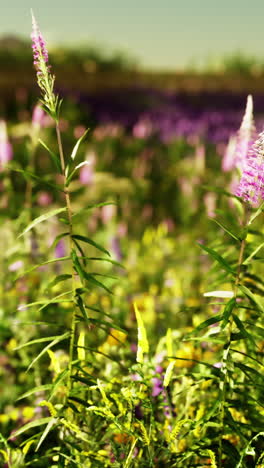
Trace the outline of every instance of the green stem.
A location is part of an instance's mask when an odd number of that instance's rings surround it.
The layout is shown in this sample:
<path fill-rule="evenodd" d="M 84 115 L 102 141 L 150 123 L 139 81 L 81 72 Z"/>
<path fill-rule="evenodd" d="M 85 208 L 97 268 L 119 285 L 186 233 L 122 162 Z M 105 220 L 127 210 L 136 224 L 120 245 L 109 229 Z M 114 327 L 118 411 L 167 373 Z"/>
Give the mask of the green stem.
<path fill-rule="evenodd" d="M 60 131 L 58 122 L 56 122 L 56 130 L 59 152 L 61 165 L 63 176 L 64 191 L 67 211 L 68 220 L 69 224 L 69 231 L 70 249 L 71 253 L 74 247 L 73 236 L 72 210 L 71 205 L 70 194 L 68 188 L 66 184 L 66 168 L 64 155 Z M 67 387 L 66 402 L 72 387 L 72 371 L 73 369 L 72 364 L 74 356 L 74 349 L 76 329 L 76 308 L 75 305 L 72 316 L 71 327 L 71 334 L 69 350 L 69 368 L 67 382 Z M 74 268 L 72 262 L 72 272 L 71 270 L 72 278 L 72 299 L 75 304 L 75 275 Z"/>
<path fill-rule="evenodd" d="M 227 341 L 225 345 L 224 350 L 222 364 L 222 373 L 224 377 L 220 384 L 220 389 L 222 393 L 221 399 L 220 416 L 220 422 L 221 430 L 219 444 L 219 468 L 223 467 L 222 466 L 222 454 L 223 450 L 222 443 L 224 432 L 224 426 L 225 406 L 227 391 L 227 363 L 229 355 L 231 344 L 232 338 L 233 318 L 233 314 L 231 314 L 229 321 L 227 332 Z M 237 304 L 238 288 L 241 276 L 241 271 L 243 262 L 244 254 L 246 243 L 246 238 L 245 235 L 241 241 L 238 259 L 237 271 L 236 276 L 234 287 L 234 298 Z M 242 226 L 244 230 L 247 226 L 248 218 L 248 214 L 247 207 L 246 205 Z"/>

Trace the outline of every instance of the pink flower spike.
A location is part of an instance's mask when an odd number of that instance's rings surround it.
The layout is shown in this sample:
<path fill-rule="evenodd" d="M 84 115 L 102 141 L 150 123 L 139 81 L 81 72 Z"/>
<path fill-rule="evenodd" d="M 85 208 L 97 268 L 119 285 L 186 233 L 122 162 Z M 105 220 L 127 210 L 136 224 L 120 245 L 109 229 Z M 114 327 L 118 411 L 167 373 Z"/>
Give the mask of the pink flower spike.
<path fill-rule="evenodd" d="M 264 131 L 259 134 L 258 138 L 254 144 L 247 157 L 245 161 L 242 176 L 241 178 L 235 194 L 253 206 L 257 206 L 264 198 Z"/>
<path fill-rule="evenodd" d="M 38 70 L 41 65 L 41 60 L 43 60 L 46 64 L 48 61 L 48 52 L 45 43 L 44 39 L 40 31 L 34 15 L 32 10 L 31 9 L 32 23 L 32 32 L 31 36 L 32 40 L 32 46 L 33 52 L 34 62 Z"/>
<path fill-rule="evenodd" d="M 49 60 L 48 51 L 44 39 L 40 31 L 34 15 L 31 9 L 32 23 L 32 32 L 31 36 L 32 40 L 33 58 L 33 63 L 35 67 L 37 76 L 37 81 L 42 93 L 43 98 L 42 103 L 45 111 L 51 115 L 53 119 L 57 119 L 57 112 L 58 98 L 54 94 L 54 87 L 55 77 L 51 74 L 50 70 L 50 66 L 48 64 L 48 58 Z"/>
<path fill-rule="evenodd" d="M 247 99 L 247 103 L 245 113 L 239 130 L 237 136 L 236 141 L 236 145 L 234 151 L 233 167 L 235 167 L 242 171 L 243 171 L 246 160 L 250 150 L 252 149 L 253 142 L 255 141 L 257 135 L 253 115 L 253 100 L 250 94 Z"/>

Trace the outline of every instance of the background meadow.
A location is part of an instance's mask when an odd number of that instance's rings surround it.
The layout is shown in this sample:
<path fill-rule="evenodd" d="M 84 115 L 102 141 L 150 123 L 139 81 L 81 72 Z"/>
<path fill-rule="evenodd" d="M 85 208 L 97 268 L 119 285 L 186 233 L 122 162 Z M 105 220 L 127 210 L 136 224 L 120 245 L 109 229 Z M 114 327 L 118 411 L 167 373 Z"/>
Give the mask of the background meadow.
<path fill-rule="evenodd" d="M 224 44 L 220 50 L 216 30 L 215 52 L 206 49 L 202 35 L 197 39 L 200 51 L 187 44 L 185 58 L 182 51 L 172 56 L 150 48 L 147 40 L 139 55 L 127 46 L 136 41 L 129 28 L 125 43 L 127 52 L 115 52 L 84 38 L 85 30 L 80 28 L 79 42 L 64 42 L 62 17 L 48 57 L 55 79 L 55 92 L 63 99 L 58 123 L 39 106 L 40 92 L 33 67 L 29 24 L 21 23 L 21 32 L 2 25 L 0 95 L 0 273 L 1 277 L 0 308 L 0 463 L 5 467 L 124 467 L 263 467 L 263 281 L 263 215 L 260 209 L 249 207 L 233 194 L 240 176 L 232 166 L 234 140 L 241 123 L 249 94 L 253 95 L 256 132 L 264 130 L 264 63 L 257 43 L 252 40 L 243 55 L 235 43 L 231 52 Z M 46 6 L 35 12 L 49 35 L 59 18 L 57 10 L 48 23 Z M 57 126 L 60 131 L 68 173 L 66 186 L 58 155 Z M 160 12 L 154 3 L 154 19 L 161 12 L 160 38 L 168 12 L 177 12 L 169 1 Z M 69 190 L 71 200 L 73 235 L 65 211 L 65 194 Z M 120 17 L 108 16 L 113 27 L 124 21 L 126 10 L 120 9 Z M 234 295 L 215 294 L 205 297 L 205 292 L 234 290 Z M 233 7 L 227 12 L 223 6 L 224 18 L 233 18 Z M 142 25 L 148 26 L 144 3 L 142 13 Z M 68 24 L 70 11 L 65 9 L 64 25 Z M 174 43 L 171 37 L 166 50 L 172 49 Z M 109 42 L 120 45 L 114 35 Z M 239 259 L 242 244 L 245 257 Z M 117 29 L 121 39 L 125 31 Z"/>

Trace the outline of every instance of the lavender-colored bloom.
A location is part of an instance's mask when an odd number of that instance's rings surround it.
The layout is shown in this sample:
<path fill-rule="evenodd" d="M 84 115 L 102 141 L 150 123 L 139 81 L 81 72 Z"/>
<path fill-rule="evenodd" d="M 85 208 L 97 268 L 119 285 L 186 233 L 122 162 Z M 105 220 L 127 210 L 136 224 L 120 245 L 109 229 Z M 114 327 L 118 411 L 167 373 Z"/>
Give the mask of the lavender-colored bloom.
<path fill-rule="evenodd" d="M 4 120 L 1 120 L 0 123 L 0 166 L 7 164 L 12 158 L 13 154 L 12 146 L 11 145 L 8 139 L 6 124 Z"/>
<path fill-rule="evenodd" d="M 32 117 L 32 124 L 34 128 L 34 129 L 38 130 L 42 127 L 44 126 L 45 118 L 45 113 L 41 106 L 38 104 L 34 107 Z"/>
<path fill-rule="evenodd" d="M 123 257 L 122 254 L 121 248 L 119 240 L 115 235 L 111 240 L 111 249 L 114 254 L 115 257 L 117 261 L 121 261 Z"/>
<path fill-rule="evenodd" d="M 53 91 L 55 78 L 50 72 L 50 67 L 48 64 L 48 53 L 44 39 L 39 29 L 38 25 L 34 16 L 33 12 L 31 10 L 32 20 L 32 35 L 31 33 L 32 42 L 33 56 L 34 60 L 33 62 L 37 71 L 37 78 L 38 84 L 42 92 L 43 98 L 42 102 L 53 118 L 57 118 L 57 112 L 58 98 L 55 96 Z"/>
<path fill-rule="evenodd" d="M 152 380 L 153 387 L 152 390 L 152 396 L 155 397 L 159 395 L 162 392 L 163 388 L 163 382 L 160 378 L 156 377 L 155 376 Z"/>
<path fill-rule="evenodd" d="M 253 206 L 257 206 L 261 200 L 264 200 L 264 131 L 260 133 L 258 138 L 249 153 L 244 165 L 244 169 L 238 186 L 236 190 L 235 194 L 240 197 L 245 201 L 249 203 Z"/>
<path fill-rule="evenodd" d="M 19 261 L 16 261 L 9 265 L 8 270 L 11 272 L 15 272 L 20 269 L 24 266 L 24 262 L 21 260 L 17 260 Z"/>
<path fill-rule="evenodd" d="M 55 250 L 55 256 L 56 258 L 60 258 L 66 256 L 66 248 L 65 243 L 63 239 L 61 239 L 57 244 Z"/>
<path fill-rule="evenodd" d="M 234 156 L 237 144 L 237 139 L 236 135 L 232 134 L 230 137 L 227 145 L 225 151 L 222 161 L 222 170 L 225 172 L 231 171 L 234 167 Z"/>
<path fill-rule="evenodd" d="M 31 10 L 32 18 L 32 35 L 31 33 L 32 45 L 34 62 L 33 62 L 36 67 L 37 71 L 41 73 L 43 72 L 43 62 L 47 64 L 48 62 L 48 53 L 44 39 L 39 29 L 38 25 L 34 16 L 33 12 Z"/>
<path fill-rule="evenodd" d="M 82 185 L 89 185 L 93 183 L 94 177 L 94 167 L 91 165 L 84 165 L 80 170 L 79 179 Z"/>
<path fill-rule="evenodd" d="M 236 139 L 234 146 L 233 158 L 231 153 L 231 149 L 229 146 L 229 153 L 226 154 L 223 163 L 223 170 L 237 168 L 242 171 L 243 171 L 246 161 L 248 155 L 256 138 L 256 130 L 253 117 L 253 102 L 252 97 L 250 94 L 247 99 L 247 103 L 245 113 L 239 130 Z M 232 144 L 230 141 L 230 145 Z"/>

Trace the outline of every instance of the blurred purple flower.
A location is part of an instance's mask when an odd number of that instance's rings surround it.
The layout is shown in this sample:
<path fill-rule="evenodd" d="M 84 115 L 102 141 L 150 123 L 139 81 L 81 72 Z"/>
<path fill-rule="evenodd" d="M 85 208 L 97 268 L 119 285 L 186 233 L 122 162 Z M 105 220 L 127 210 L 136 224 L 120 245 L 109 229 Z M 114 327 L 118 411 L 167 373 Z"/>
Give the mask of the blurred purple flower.
<path fill-rule="evenodd" d="M 52 202 L 52 198 L 50 194 L 48 192 L 42 191 L 43 192 L 39 192 L 39 194 L 37 196 L 37 202 L 39 206 L 49 206 Z"/>
<path fill-rule="evenodd" d="M 222 161 L 222 170 L 225 172 L 231 171 L 233 169 L 234 165 L 234 155 L 236 147 L 237 141 L 236 135 L 232 134 L 229 139 L 228 143 L 226 147 Z"/>
<path fill-rule="evenodd" d="M 141 139 L 147 138 L 151 135 L 152 131 L 152 126 L 150 121 L 146 119 L 141 119 L 143 120 L 139 120 L 134 126 L 133 129 L 133 133 L 134 137 Z"/>
<path fill-rule="evenodd" d="M 121 251 L 119 239 L 115 236 L 114 236 L 111 241 L 111 250 L 113 251 L 115 258 L 117 261 L 121 261 L 123 256 Z"/>
<path fill-rule="evenodd" d="M 153 379 L 152 377 L 152 382 L 153 386 L 152 391 L 152 396 L 155 397 L 159 395 L 162 392 L 163 388 L 163 382 L 160 378 L 156 377 L 154 377 Z"/>
<path fill-rule="evenodd" d="M 204 199 L 205 206 L 206 208 L 207 216 L 213 218 L 215 217 L 216 201 L 216 194 L 212 192 L 209 192 L 205 194 Z"/>
<path fill-rule="evenodd" d="M 2 166 L 6 164 L 11 160 L 13 156 L 13 152 L 12 147 L 8 139 L 6 123 L 4 120 L 0 120 L 0 166 Z"/>
<path fill-rule="evenodd" d="M 8 270 L 12 272 L 14 272 L 18 270 L 24 266 L 24 262 L 21 260 L 19 260 L 9 265 Z"/>
<path fill-rule="evenodd" d="M 79 178 L 81 184 L 85 185 L 89 185 L 93 183 L 94 175 L 94 169 L 92 165 L 85 165 L 80 169 Z"/>
<path fill-rule="evenodd" d="M 45 117 L 46 115 L 44 111 L 40 105 L 38 104 L 34 107 L 32 117 L 32 124 L 34 129 L 38 130 L 45 125 Z"/>
<path fill-rule="evenodd" d="M 104 205 L 102 208 L 101 212 L 101 216 L 103 224 L 107 224 L 116 214 L 116 206 L 112 204 L 108 205 Z"/>
<path fill-rule="evenodd" d="M 63 239 L 61 239 L 57 244 L 55 248 L 55 256 L 56 258 L 60 258 L 66 256 L 66 250 L 65 243 Z"/>

